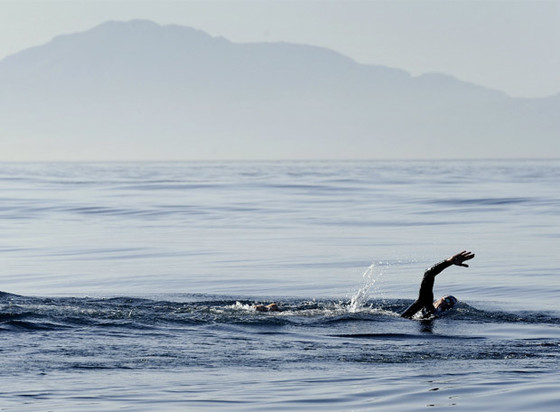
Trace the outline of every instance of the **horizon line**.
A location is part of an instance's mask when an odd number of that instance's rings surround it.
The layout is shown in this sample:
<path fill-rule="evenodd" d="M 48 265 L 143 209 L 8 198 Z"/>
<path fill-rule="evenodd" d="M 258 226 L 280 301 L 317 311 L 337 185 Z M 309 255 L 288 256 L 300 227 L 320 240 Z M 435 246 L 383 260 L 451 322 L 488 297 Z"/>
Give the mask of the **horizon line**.
<path fill-rule="evenodd" d="M 354 158 L 342 159 L 324 158 L 302 159 L 292 159 L 288 158 L 284 159 L 183 159 L 176 159 L 158 160 L 154 159 L 122 160 L 0 160 L 0 164 L 39 164 L 58 163 L 77 164 L 122 163 L 279 163 L 284 162 L 293 163 L 308 162 L 306 163 L 345 162 L 439 162 L 457 161 L 466 162 L 513 161 L 560 161 L 560 157 L 511 157 L 497 158 L 493 157 L 485 158 L 466 158 Z"/>

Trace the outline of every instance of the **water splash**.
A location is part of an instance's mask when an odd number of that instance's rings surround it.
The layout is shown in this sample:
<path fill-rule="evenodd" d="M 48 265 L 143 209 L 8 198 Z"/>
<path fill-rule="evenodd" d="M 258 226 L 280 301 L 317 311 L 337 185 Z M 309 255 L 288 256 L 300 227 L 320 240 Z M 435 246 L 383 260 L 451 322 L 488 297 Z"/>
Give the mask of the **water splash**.
<path fill-rule="evenodd" d="M 375 264 L 371 264 L 363 274 L 362 277 L 362 282 L 361 286 L 357 292 L 351 298 L 348 310 L 352 313 L 356 312 L 363 307 L 368 298 L 369 292 L 375 283 L 377 279 L 375 276 Z"/>

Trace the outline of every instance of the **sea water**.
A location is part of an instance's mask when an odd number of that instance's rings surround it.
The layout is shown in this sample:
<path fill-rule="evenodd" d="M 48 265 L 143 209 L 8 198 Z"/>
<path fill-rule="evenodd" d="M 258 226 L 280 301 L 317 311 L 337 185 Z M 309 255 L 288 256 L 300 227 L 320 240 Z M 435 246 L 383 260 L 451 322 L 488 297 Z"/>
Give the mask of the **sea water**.
<path fill-rule="evenodd" d="M 0 354 L 0 411 L 216 410 L 376 410 L 391 411 L 435 409 L 474 410 L 557 410 L 560 400 L 560 188 L 560 160 L 440 161 L 105 163 L 0 163 Z M 469 268 L 450 267 L 436 278 L 435 297 L 451 293 L 460 300 L 455 310 L 440 319 L 408 320 L 398 316 L 415 298 L 424 269 L 463 249 L 477 253 Z M 257 312 L 253 305 L 277 302 L 281 312 Z"/>

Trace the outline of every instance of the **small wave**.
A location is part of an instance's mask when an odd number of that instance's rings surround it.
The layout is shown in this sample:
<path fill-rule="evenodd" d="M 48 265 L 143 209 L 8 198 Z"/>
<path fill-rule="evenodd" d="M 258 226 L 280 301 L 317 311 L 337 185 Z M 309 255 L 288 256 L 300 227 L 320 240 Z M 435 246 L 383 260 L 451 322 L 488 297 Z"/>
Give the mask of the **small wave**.
<path fill-rule="evenodd" d="M 458 340 L 462 341 L 467 339 L 472 340 L 481 340 L 485 339 L 484 337 L 468 336 L 445 336 L 433 334 L 429 334 L 421 333 L 423 334 L 403 333 L 358 333 L 356 334 L 342 334 L 330 335 L 334 337 L 358 339 L 388 340 L 408 340 L 412 339 L 431 340 Z"/>
<path fill-rule="evenodd" d="M 497 206 L 517 204 L 529 203 L 533 201 L 533 199 L 525 197 L 500 197 L 496 198 L 475 198 L 453 199 L 445 199 L 435 200 L 431 202 L 435 204 L 456 205 L 468 205 L 493 206 Z"/>
<path fill-rule="evenodd" d="M 189 297 L 187 302 L 164 301 L 132 297 L 121 297 L 101 299 L 83 298 L 36 298 L 0 293 L 0 325 L 4 330 L 19 331 L 58 330 L 72 328 L 94 327 L 99 328 L 115 328 L 131 330 L 148 330 L 169 327 L 186 327 L 192 325 L 230 324 L 235 325 L 289 325 L 314 326 L 374 321 L 381 322 L 393 322 L 412 301 L 399 299 L 362 301 L 360 305 L 356 305 L 356 298 L 349 301 L 284 299 L 277 301 L 281 311 L 277 312 L 258 312 L 254 305 L 264 303 L 245 299 L 214 299 L 197 295 L 195 299 Z M 525 311 L 516 313 L 482 310 L 461 302 L 457 308 L 446 315 L 446 321 L 456 322 L 516 324 L 520 323 L 533 324 L 560 325 L 560 317 L 555 313 Z"/>

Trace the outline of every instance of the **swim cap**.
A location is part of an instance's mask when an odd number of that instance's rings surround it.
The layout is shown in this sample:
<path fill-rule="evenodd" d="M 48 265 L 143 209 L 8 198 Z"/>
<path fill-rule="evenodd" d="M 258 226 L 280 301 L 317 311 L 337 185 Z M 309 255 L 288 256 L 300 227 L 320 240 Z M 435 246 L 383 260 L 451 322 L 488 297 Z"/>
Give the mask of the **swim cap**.
<path fill-rule="evenodd" d="M 449 304 L 454 305 L 456 304 L 458 300 L 453 296 L 452 295 L 448 295 L 443 298 L 445 302 Z"/>

